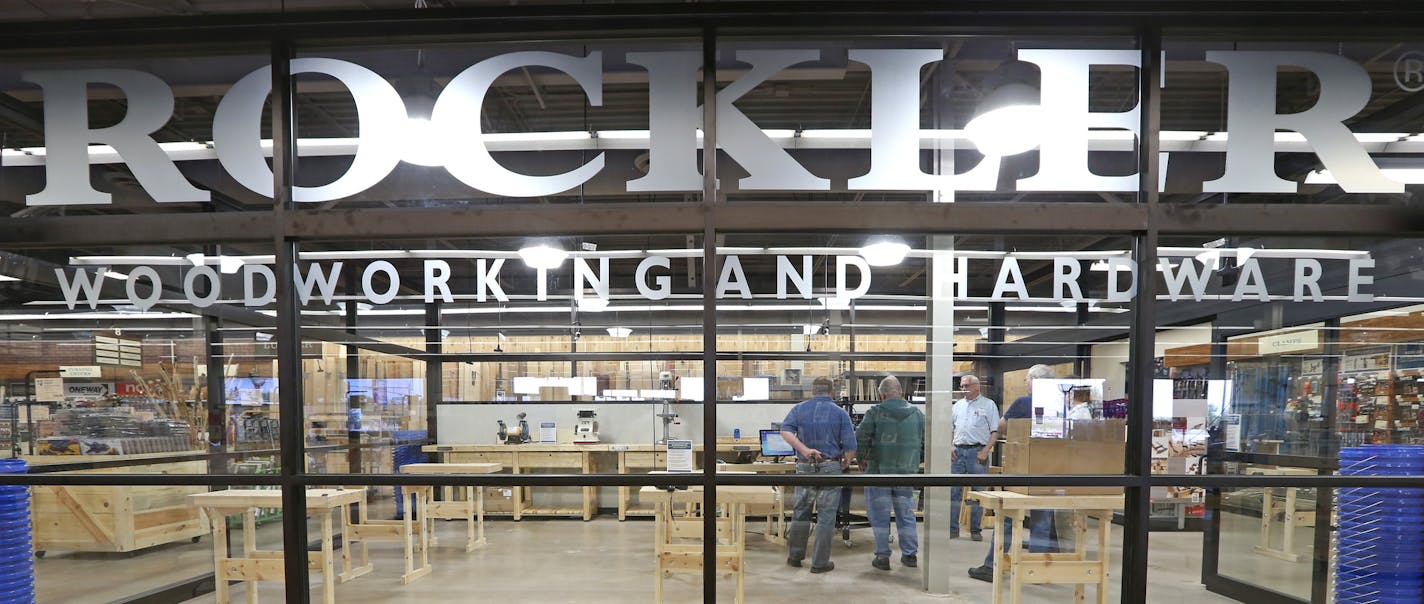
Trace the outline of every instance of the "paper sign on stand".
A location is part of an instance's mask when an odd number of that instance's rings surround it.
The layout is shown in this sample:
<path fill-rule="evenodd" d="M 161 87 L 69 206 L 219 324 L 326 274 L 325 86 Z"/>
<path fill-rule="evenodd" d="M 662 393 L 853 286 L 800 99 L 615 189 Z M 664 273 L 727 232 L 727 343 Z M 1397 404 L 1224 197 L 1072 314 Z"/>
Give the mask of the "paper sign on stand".
<path fill-rule="evenodd" d="M 64 387 L 62 378 L 37 378 L 34 380 L 35 392 L 35 400 L 45 402 L 59 402 L 64 400 Z"/>
<path fill-rule="evenodd" d="M 693 444 L 691 440 L 668 440 L 667 445 L 667 472 L 694 472 L 694 465 Z"/>
<path fill-rule="evenodd" d="M 557 426 L 556 422 L 546 421 L 539 424 L 539 430 L 540 436 L 539 441 L 543 443 L 557 443 Z"/>
<path fill-rule="evenodd" d="M 1241 415 L 1237 414 L 1228 414 L 1223 416 L 1222 422 L 1224 427 L 1223 433 L 1224 446 L 1225 450 L 1238 453 L 1241 449 Z"/>

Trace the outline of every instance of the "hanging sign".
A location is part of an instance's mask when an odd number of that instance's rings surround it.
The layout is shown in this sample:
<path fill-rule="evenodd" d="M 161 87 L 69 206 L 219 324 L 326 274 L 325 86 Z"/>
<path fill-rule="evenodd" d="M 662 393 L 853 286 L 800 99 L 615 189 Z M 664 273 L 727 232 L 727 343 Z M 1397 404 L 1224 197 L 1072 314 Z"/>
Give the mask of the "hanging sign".
<path fill-rule="evenodd" d="M 98 378 L 102 377 L 102 372 L 100 366 L 62 366 L 59 368 L 61 378 Z"/>
<path fill-rule="evenodd" d="M 1318 331 L 1313 329 L 1280 334 L 1263 336 L 1258 339 L 1258 354 L 1266 355 L 1318 350 L 1320 347 Z"/>

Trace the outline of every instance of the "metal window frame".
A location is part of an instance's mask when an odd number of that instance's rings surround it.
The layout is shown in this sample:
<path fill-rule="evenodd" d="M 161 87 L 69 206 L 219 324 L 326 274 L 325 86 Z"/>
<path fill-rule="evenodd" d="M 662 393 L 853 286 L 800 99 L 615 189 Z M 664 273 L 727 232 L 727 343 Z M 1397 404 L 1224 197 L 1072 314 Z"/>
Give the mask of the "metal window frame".
<path fill-rule="evenodd" d="M 0 218 L 0 238 L 15 248 L 234 241 L 274 241 L 286 276 L 301 240 L 336 240 L 568 234 L 702 232 L 704 240 L 703 270 L 716 268 L 715 236 L 727 233 L 764 232 L 1073 233 L 1132 236 L 1137 259 L 1151 261 L 1158 236 L 1177 234 L 1424 237 L 1424 209 L 1398 206 L 1318 206 L 1243 204 L 1192 207 L 1157 203 L 1155 135 L 1139 151 L 1139 199 L 1137 204 L 1064 203 L 876 204 L 877 213 L 845 203 L 724 202 L 717 198 L 714 154 L 704 154 L 703 200 L 693 203 L 614 203 L 595 206 L 517 204 L 479 208 L 331 210 L 317 214 L 293 210 L 290 193 L 294 166 L 290 74 L 273 69 L 276 204 L 271 212 Z M 0 52 L 19 57 L 31 52 L 71 53 L 74 38 L 123 50 L 163 39 L 166 44 L 267 43 L 276 66 L 300 44 L 317 47 L 357 40 L 399 41 L 433 37 L 471 41 L 638 36 L 672 31 L 700 33 L 704 55 L 704 84 L 713 83 L 718 35 L 828 35 L 835 32 L 942 35 L 1107 34 L 1134 37 L 1141 52 L 1142 133 L 1157 133 L 1160 104 L 1156 90 L 1163 33 L 1262 36 L 1261 31 L 1331 37 L 1398 32 L 1407 37 L 1424 25 L 1424 8 L 1414 2 L 1279 2 L 1202 0 L 1157 2 L 1087 1 L 1070 5 L 1025 0 L 867 3 L 835 0 L 819 3 L 813 13 L 792 2 L 568 6 L 557 12 L 538 7 L 274 14 L 0 25 Z M 1152 476 L 1146 460 L 1151 424 L 1145 413 L 1131 422 L 1126 475 L 1039 475 L 795 476 L 775 477 L 703 474 L 652 477 L 641 475 L 522 475 L 420 476 L 307 473 L 301 470 L 305 442 L 298 422 L 287 422 L 281 433 L 282 475 L 0 475 L 0 484 L 65 485 L 279 485 L 292 512 L 284 515 L 284 544 L 290 549 L 305 550 L 302 488 L 312 485 L 387 485 L 594 486 L 703 485 L 711 507 L 719 485 L 1120 486 L 1128 489 L 1121 601 L 1146 601 L 1148 493 L 1153 486 L 1311 486 L 1424 486 L 1424 480 L 1408 477 L 1284 476 L 1280 477 Z M 1133 302 L 1130 393 L 1139 398 L 1150 391 L 1152 348 L 1156 300 L 1140 294 Z M 300 380 L 301 334 L 295 298 L 279 291 L 279 372 L 283 379 Z M 1214 560 L 1204 560 L 1204 584 L 1236 597 L 1268 597 L 1263 591 L 1216 575 Z M 288 601 L 309 602 L 306 561 L 293 555 L 286 562 Z M 716 302 L 704 291 L 704 370 L 715 371 Z M 715 441 L 716 400 L 709 381 L 703 407 L 708 420 L 704 441 Z M 283 388 L 281 413 L 301 416 L 300 388 Z M 704 601 L 716 602 L 714 564 L 705 565 Z M 704 120 L 716 124 L 714 86 L 704 88 Z M 1149 271 L 1141 272 L 1139 292 L 1152 288 Z"/>

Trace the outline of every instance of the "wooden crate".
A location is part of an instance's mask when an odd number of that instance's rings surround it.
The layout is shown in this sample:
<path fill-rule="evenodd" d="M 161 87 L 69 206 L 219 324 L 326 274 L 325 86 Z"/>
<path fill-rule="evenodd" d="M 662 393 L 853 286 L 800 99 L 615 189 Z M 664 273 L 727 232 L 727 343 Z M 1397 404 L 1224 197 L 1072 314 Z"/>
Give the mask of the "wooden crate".
<path fill-rule="evenodd" d="M 1007 419 L 1006 439 L 1002 452 L 1004 474 L 1101 474 L 1120 475 L 1124 472 L 1126 427 L 1123 420 L 1107 420 L 1091 422 L 1076 422 L 1067 438 L 1036 438 L 1031 436 L 1033 419 Z M 1004 490 L 1031 495 L 1117 495 L 1123 493 L 1123 487 L 1039 487 L 1015 486 Z"/>
<path fill-rule="evenodd" d="M 208 488 L 200 486 L 44 486 L 31 487 L 31 510 L 34 548 L 38 553 L 49 550 L 97 552 L 128 552 L 186 539 L 195 539 L 209 532 L 207 520 L 189 501 L 189 495 L 206 492 Z M 206 461 L 186 461 L 79 471 L 73 473 L 133 473 L 202 474 L 207 472 Z M 122 456 L 65 456 L 59 459 L 29 457 L 26 461 L 33 465 L 62 462 L 116 460 Z"/>

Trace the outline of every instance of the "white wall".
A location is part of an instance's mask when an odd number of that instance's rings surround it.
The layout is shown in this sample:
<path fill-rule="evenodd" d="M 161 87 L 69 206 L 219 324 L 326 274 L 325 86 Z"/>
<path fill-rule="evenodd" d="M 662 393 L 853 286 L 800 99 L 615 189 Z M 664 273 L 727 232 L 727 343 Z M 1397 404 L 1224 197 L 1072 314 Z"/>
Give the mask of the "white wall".
<path fill-rule="evenodd" d="M 1104 401 L 1126 397 L 1126 363 L 1129 353 L 1129 342 L 1125 339 L 1120 341 L 1096 345 L 1092 346 L 1092 377 L 1105 379 Z M 1168 328 L 1157 331 L 1155 336 L 1154 357 L 1164 356 L 1167 349 L 1172 348 L 1211 343 L 1211 323 L 1207 322 L 1192 326 Z"/>
<path fill-rule="evenodd" d="M 512 425 L 519 411 L 524 411 L 537 439 L 538 422 L 553 419 L 562 430 L 574 426 L 576 408 L 597 407 L 601 442 L 616 444 L 651 444 L 656 441 L 655 430 L 661 430 L 660 420 L 656 416 L 662 405 L 658 403 L 589 403 L 567 404 L 482 403 L 478 404 L 442 404 L 437 407 L 438 444 L 497 444 L 497 419 Z M 734 428 L 740 428 L 744 438 L 757 439 L 758 430 L 771 428 L 772 422 L 781 422 L 795 403 L 723 403 L 717 407 L 717 435 L 732 436 Z M 682 423 L 673 435 L 702 443 L 703 416 L 701 403 L 672 404 Z M 555 489 L 546 493 L 541 489 L 541 500 L 553 505 L 576 507 L 580 500 L 575 489 Z M 617 488 L 599 489 L 598 506 L 604 508 L 617 507 Z M 856 405 L 858 413 L 867 410 L 871 404 Z"/>

